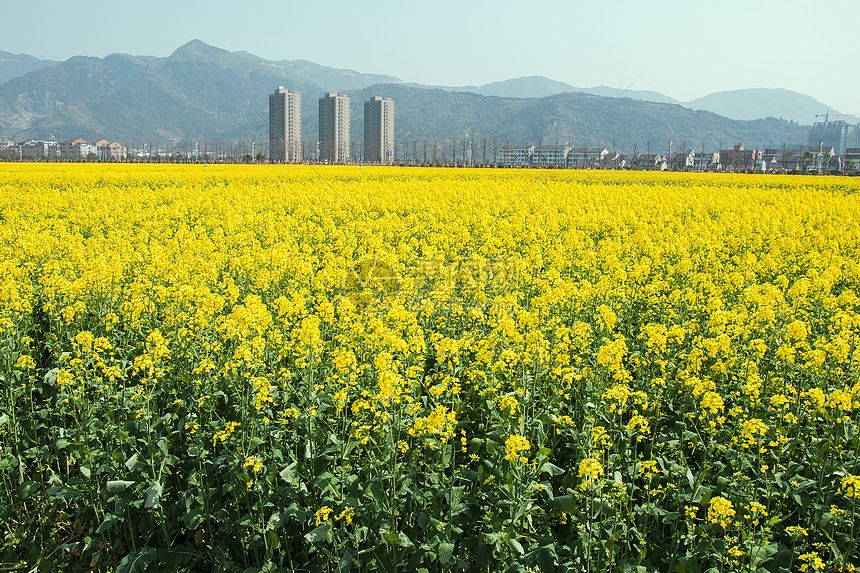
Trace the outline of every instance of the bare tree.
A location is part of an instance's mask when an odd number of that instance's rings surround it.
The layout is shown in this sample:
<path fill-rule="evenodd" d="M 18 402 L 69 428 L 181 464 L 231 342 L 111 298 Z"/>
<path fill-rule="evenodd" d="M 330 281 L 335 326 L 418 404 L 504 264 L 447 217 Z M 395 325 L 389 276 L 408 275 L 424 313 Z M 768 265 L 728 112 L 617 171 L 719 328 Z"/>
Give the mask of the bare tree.
<path fill-rule="evenodd" d="M 649 137 L 646 141 L 646 147 L 647 151 L 646 152 L 646 156 L 648 156 L 648 161 L 650 164 L 650 139 Z M 647 169 L 651 169 L 651 165 L 648 165 Z"/>
<path fill-rule="evenodd" d="M 680 164 L 679 166 L 681 171 L 686 171 L 686 165 L 687 143 L 686 138 L 683 137 L 681 147 L 681 156 L 679 160 Z"/>

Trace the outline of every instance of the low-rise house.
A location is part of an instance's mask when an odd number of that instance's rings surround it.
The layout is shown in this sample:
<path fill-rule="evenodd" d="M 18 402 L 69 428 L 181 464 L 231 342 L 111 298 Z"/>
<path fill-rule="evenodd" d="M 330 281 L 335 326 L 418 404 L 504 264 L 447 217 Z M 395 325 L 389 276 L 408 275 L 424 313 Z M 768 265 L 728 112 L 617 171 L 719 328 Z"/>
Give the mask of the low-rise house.
<path fill-rule="evenodd" d="M 91 154 L 97 156 L 98 151 L 96 146 L 81 138 L 72 138 L 60 142 L 60 155 L 65 159 L 86 159 Z"/>
<path fill-rule="evenodd" d="M 572 148 L 566 145 L 562 146 L 556 145 L 515 145 L 505 144 L 500 150 L 500 165 L 512 167 L 542 167 L 587 168 L 598 167 L 605 164 L 610 153 L 607 149 L 598 147 L 592 148 Z"/>
<path fill-rule="evenodd" d="M 696 154 L 694 158 L 693 169 L 697 171 L 710 171 L 715 170 L 718 168 L 720 161 L 720 154 L 717 152 L 706 152 L 702 153 Z"/>
<path fill-rule="evenodd" d="M 860 173 L 860 148 L 847 148 L 843 156 L 843 173 L 857 174 Z"/>
<path fill-rule="evenodd" d="M 515 145 L 505 144 L 500 148 L 499 164 L 509 167 L 519 167 L 530 166 L 535 146 L 531 145 Z"/>
<path fill-rule="evenodd" d="M 770 172 L 807 173 L 816 173 L 835 168 L 831 163 L 837 158 L 833 146 L 811 146 L 809 147 L 787 148 L 768 148 L 764 150 L 762 159 Z"/>
<path fill-rule="evenodd" d="M 763 151 L 754 149 L 746 149 L 742 143 L 738 143 L 731 149 L 720 150 L 719 154 L 720 160 L 720 167 L 723 171 L 736 172 L 744 172 L 748 171 L 761 170 L 763 157 Z"/>
<path fill-rule="evenodd" d="M 647 153 L 643 154 L 638 154 L 632 162 L 636 169 L 647 170 L 666 170 L 668 166 L 665 158 L 658 154 Z"/>
<path fill-rule="evenodd" d="M 550 146 L 541 145 L 533 147 L 531 158 L 532 166 L 537 167 L 567 167 L 568 154 L 571 149 L 567 146 Z"/>
<path fill-rule="evenodd" d="M 588 147 L 583 147 L 579 148 L 570 148 L 567 159 L 567 166 L 578 168 L 591 168 L 600 166 L 606 156 L 610 153 L 606 148 L 596 147 L 592 148 Z"/>
<path fill-rule="evenodd" d="M 91 143 L 96 147 L 96 153 L 98 157 L 99 161 L 103 162 L 108 161 L 108 147 L 110 143 L 108 140 L 100 139 Z"/>
<path fill-rule="evenodd" d="M 695 163 L 695 151 L 691 149 L 689 150 L 673 153 L 671 158 L 670 165 L 672 170 L 683 171 L 692 170 Z"/>
<path fill-rule="evenodd" d="M 91 144 L 96 147 L 99 161 L 104 162 L 112 162 L 125 161 L 127 154 L 126 148 L 117 142 L 110 142 L 104 139 L 101 139 Z"/>
<path fill-rule="evenodd" d="M 766 148 L 763 153 L 763 159 L 767 164 L 769 172 L 783 172 L 800 171 L 799 161 L 803 151 L 797 149 L 787 148 Z"/>
<path fill-rule="evenodd" d="M 6 140 L 0 140 L 0 159 L 7 160 L 15 159 L 18 157 L 17 148 L 14 142 Z"/>
<path fill-rule="evenodd" d="M 59 154 L 59 144 L 55 141 L 33 140 L 31 139 L 20 142 L 16 147 L 19 159 L 26 160 L 37 160 L 47 158 L 56 158 Z"/>
<path fill-rule="evenodd" d="M 127 151 L 126 147 L 122 145 L 117 142 L 111 142 L 108 146 L 107 161 L 113 161 L 122 162 L 126 160 L 127 156 Z"/>
<path fill-rule="evenodd" d="M 621 163 L 623 162 L 623 155 L 616 151 L 610 151 L 601 159 L 602 166 L 610 169 L 622 167 Z"/>

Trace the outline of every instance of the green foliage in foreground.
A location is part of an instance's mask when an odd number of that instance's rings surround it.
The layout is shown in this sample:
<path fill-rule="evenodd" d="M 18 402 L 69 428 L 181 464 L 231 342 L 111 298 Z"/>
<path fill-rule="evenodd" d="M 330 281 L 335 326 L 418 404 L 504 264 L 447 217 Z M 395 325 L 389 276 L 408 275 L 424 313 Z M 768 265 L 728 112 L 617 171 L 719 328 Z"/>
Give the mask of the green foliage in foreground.
<path fill-rule="evenodd" d="M 259 571 L 404 570 L 672 570 L 683 572 L 713 570 L 796 571 L 798 547 L 820 548 L 855 564 L 856 501 L 839 494 L 839 477 L 856 464 L 857 425 L 837 412 L 805 413 L 801 406 L 792 409 L 802 420 L 780 448 L 744 449 L 730 443 L 740 432 L 729 419 L 718 432 L 688 412 L 700 410 L 679 388 L 666 387 L 660 414 L 647 434 L 629 428 L 630 411 L 611 413 L 612 402 L 592 393 L 586 384 L 576 384 L 568 397 L 524 372 L 528 393 L 541 398 L 525 403 L 522 420 L 509 419 L 497 400 L 464 390 L 455 432 L 445 443 L 431 436 L 419 440 L 408 433 L 407 406 L 392 406 L 367 438 L 357 434 L 347 411 L 338 409 L 336 397 L 314 390 L 329 367 L 314 359 L 273 388 L 275 402 L 297 408 L 283 416 L 266 406 L 255 408 L 256 388 L 241 376 L 191 383 L 187 367 L 173 361 L 169 373 L 155 376 L 144 404 L 127 389 L 86 387 L 74 397 L 57 385 L 57 369 L 49 368 L 60 350 L 76 348 L 43 316 L 22 328 L 34 335 L 42 366 L 31 374 L 18 367 L 20 331 L 7 330 L 3 348 L 4 406 L 1 419 L 4 539 L 2 561 L 26 569 L 148 571 L 181 570 Z M 732 498 L 737 513 L 725 528 L 707 519 L 711 500 L 718 496 Z M 506 455 L 506 436 L 529 435 L 533 446 L 526 463 Z M 590 481 L 577 471 L 582 460 L 593 457 L 614 472 Z M 130 348 L 147 345 L 142 332 L 120 332 Z M 595 449 L 593 427 L 605 426 L 607 450 Z M 543 411 L 568 411 L 572 422 L 554 420 Z M 426 366 L 442 372 L 452 366 L 430 358 Z M 133 357 L 114 353 L 113 362 L 128 365 Z M 764 502 L 759 515 L 750 514 L 749 502 Z M 99 328 L 90 316 L 80 326 Z M 466 366 L 462 364 L 449 371 L 456 378 Z M 232 432 L 224 420 L 240 420 Z"/>

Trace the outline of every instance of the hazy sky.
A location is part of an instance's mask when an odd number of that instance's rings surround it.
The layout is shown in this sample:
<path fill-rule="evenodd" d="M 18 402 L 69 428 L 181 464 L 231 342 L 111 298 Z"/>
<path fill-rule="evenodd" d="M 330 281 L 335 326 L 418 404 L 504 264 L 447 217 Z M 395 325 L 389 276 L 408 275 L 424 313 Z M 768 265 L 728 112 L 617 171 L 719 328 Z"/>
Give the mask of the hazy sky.
<path fill-rule="evenodd" d="M 51 0 L 4 2 L 0 15 L 0 49 L 14 53 L 28 53 L 43 59 L 63 60 L 74 55 L 103 56 L 116 52 L 164 57 L 193 38 L 230 51 L 245 50 L 269 60 L 306 59 L 324 65 L 395 76 L 405 81 L 436 85 L 476 85 L 529 75 L 542 75 L 580 87 L 603 85 L 658 91 L 684 102 L 716 91 L 755 87 L 784 88 L 810 95 L 844 113 L 860 114 L 860 75 L 857 64 L 860 30 L 860 0 L 759 2 L 755 0 L 707 2 L 665 0 L 515 1 L 436 0 L 421 2 L 382 0 L 327 1 L 257 0 L 145 0 L 114 2 Z"/>

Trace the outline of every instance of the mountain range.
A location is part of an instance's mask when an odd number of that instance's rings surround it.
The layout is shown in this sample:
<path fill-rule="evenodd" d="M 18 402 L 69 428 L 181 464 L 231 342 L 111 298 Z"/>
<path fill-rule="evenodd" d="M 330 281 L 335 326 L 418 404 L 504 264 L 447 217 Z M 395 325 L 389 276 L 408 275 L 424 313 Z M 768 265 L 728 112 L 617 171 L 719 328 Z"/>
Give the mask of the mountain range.
<path fill-rule="evenodd" d="M 642 101 L 676 104 L 692 109 L 708 111 L 736 120 L 752 120 L 773 117 L 808 125 L 816 121 L 816 116 L 830 111 L 831 115 L 845 117 L 852 121 L 860 121 L 859 117 L 843 116 L 831 107 L 807 95 L 784 89 L 754 88 L 718 92 L 686 102 L 680 101 L 656 91 L 628 89 L 599 86 L 587 88 L 577 87 L 541 76 L 530 76 L 477 86 L 448 87 L 442 86 L 431 86 L 450 91 L 466 91 L 491 96 L 526 98 L 540 98 L 567 92 L 579 92 L 615 98 L 621 96 Z M 420 84 L 408 84 L 421 87 Z"/>
<path fill-rule="evenodd" d="M 39 68 L 57 65 L 59 62 L 48 60 L 40 60 L 28 54 L 13 54 L 0 50 L 0 86 L 13 78 L 19 77 Z"/>
<path fill-rule="evenodd" d="M 664 152 L 668 146 L 711 149 L 739 142 L 755 146 L 805 143 L 814 115 L 829 108 L 807 96 L 786 90 L 745 90 L 722 92 L 684 103 L 654 91 L 622 90 L 605 86 L 583 89 L 539 76 L 459 88 L 406 84 L 396 77 L 325 67 L 306 60 L 269 61 L 244 51 L 229 52 L 193 39 L 166 58 L 113 54 L 103 58 L 77 56 L 60 63 L 0 51 L 0 139 L 83 137 L 89 140 L 104 138 L 120 141 L 209 141 L 267 140 L 268 94 L 281 85 L 302 93 L 302 136 L 309 141 L 317 140 L 317 97 L 331 90 L 351 95 L 351 130 L 355 141 L 363 132 L 363 101 L 376 94 L 395 99 L 395 138 L 402 143 L 437 140 L 439 144 L 468 137 L 481 140 L 495 137 L 498 142 L 569 143 L 576 146 L 615 145 L 621 150 Z"/>

